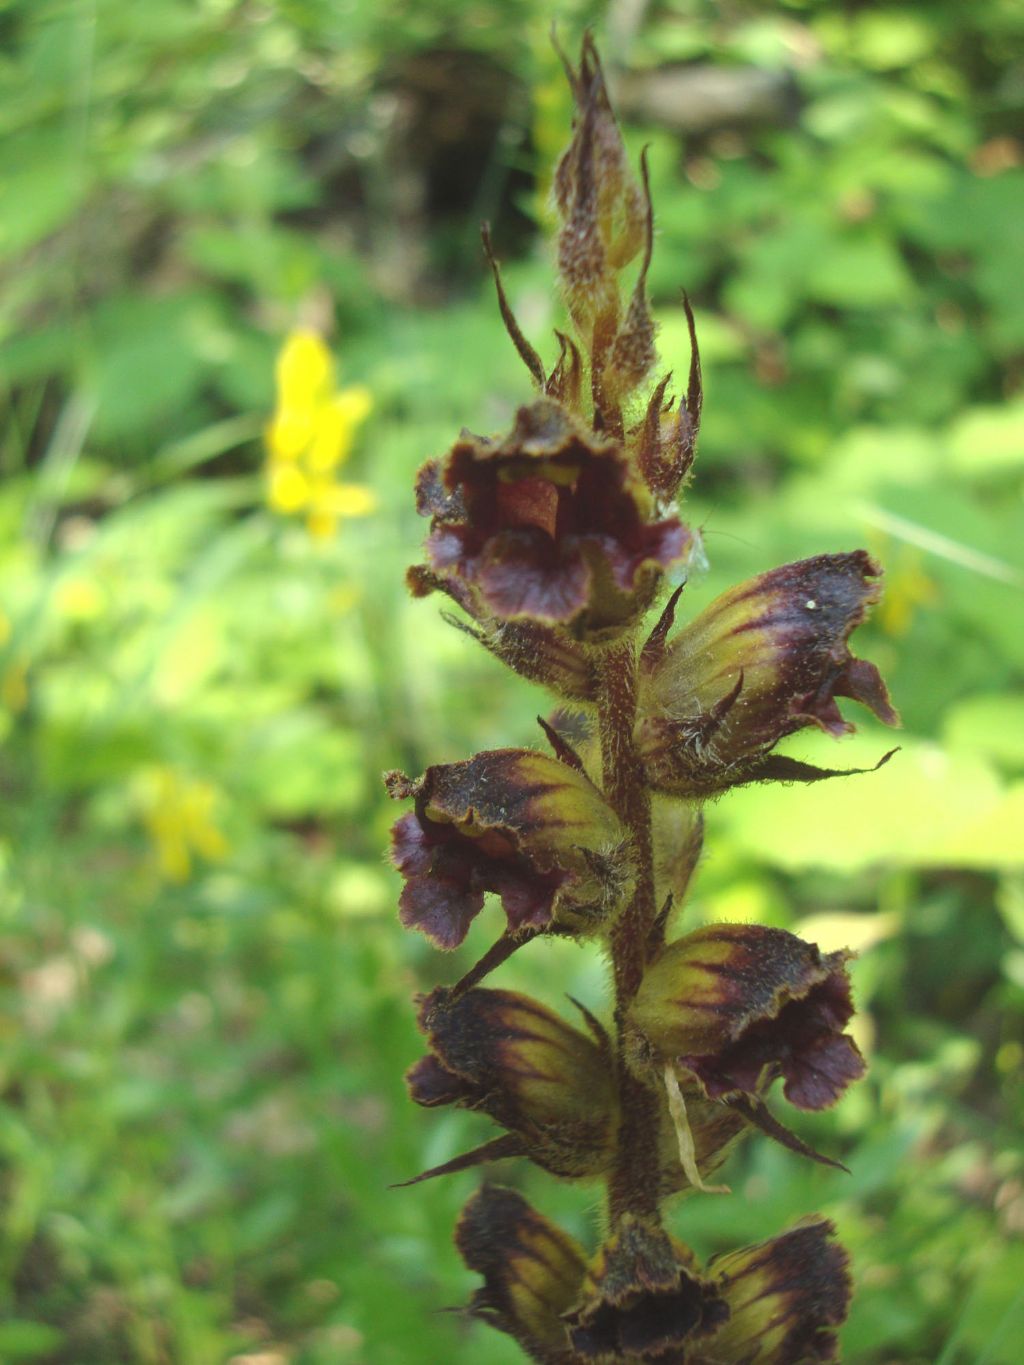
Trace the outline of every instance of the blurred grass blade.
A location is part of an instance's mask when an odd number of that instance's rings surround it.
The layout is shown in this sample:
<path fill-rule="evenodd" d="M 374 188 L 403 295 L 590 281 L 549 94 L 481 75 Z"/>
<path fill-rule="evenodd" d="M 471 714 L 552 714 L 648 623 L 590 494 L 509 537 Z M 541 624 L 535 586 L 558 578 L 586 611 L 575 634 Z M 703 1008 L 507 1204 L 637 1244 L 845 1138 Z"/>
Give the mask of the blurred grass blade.
<path fill-rule="evenodd" d="M 206 427 L 198 432 L 157 451 L 150 462 L 137 472 L 138 488 L 149 487 L 182 475 L 213 459 L 258 437 L 263 425 L 263 419 L 251 413 L 228 418 Z"/>
<path fill-rule="evenodd" d="M 883 508 L 871 503 L 861 503 L 858 508 L 859 514 L 871 525 L 892 535 L 897 538 L 976 573 L 1012 586 L 1024 587 L 1024 574 L 1005 562 Z"/>

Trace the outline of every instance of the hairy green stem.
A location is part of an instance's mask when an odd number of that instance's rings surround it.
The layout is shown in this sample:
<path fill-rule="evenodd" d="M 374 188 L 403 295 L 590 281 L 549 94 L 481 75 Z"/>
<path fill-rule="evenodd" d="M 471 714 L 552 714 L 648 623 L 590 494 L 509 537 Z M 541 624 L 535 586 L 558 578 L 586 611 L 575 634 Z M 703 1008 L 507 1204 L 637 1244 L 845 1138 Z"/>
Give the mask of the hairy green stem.
<path fill-rule="evenodd" d="M 614 1224 L 627 1212 L 657 1217 L 659 1201 L 658 1094 L 634 1076 L 624 1062 L 622 1027 L 625 1013 L 643 980 L 649 935 L 656 916 L 650 798 L 633 736 L 636 714 L 637 658 L 632 641 L 605 650 L 600 667 L 599 714 L 604 793 L 630 832 L 637 874 L 634 895 L 613 930 L 611 943 L 615 998 L 618 1080 L 621 1117 L 616 1165 L 609 1183 L 609 1209 Z"/>

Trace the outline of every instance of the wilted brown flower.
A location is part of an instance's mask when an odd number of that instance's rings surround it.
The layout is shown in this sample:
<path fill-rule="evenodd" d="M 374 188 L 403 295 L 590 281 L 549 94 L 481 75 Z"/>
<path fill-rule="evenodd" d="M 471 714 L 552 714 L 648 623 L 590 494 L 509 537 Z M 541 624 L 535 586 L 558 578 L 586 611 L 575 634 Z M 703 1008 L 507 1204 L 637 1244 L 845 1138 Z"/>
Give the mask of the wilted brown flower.
<path fill-rule="evenodd" d="M 406 882 L 400 901 L 400 916 L 404 926 L 419 929 L 439 947 L 450 950 L 462 942 L 488 891 L 499 895 L 513 935 L 549 930 L 584 933 L 597 931 L 615 914 L 629 890 L 633 875 L 623 828 L 603 797 L 586 775 L 558 759 L 531 750 L 507 749 L 483 752 L 464 762 L 430 767 L 418 782 L 394 772 L 385 780 L 393 798 L 415 798 L 415 810 L 397 820 L 392 832 L 392 858 Z"/>
<path fill-rule="evenodd" d="M 667 1107 L 660 1116 L 659 1147 L 661 1162 L 660 1189 L 664 1196 L 711 1188 L 704 1183 L 722 1167 L 741 1138 L 751 1131 L 748 1120 L 734 1109 L 716 1100 L 710 1100 L 698 1095 L 690 1095 L 686 1103 L 689 1138 L 693 1148 L 692 1165 L 698 1173 L 699 1183 L 695 1183 L 680 1158 L 679 1133 L 674 1116 Z"/>
<path fill-rule="evenodd" d="M 769 753 L 781 738 L 812 724 L 837 736 L 853 729 L 840 713 L 835 698 L 848 697 L 863 703 L 888 725 L 899 721 L 876 666 L 851 655 L 846 641 L 879 593 L 874 581 L 881 571 L 864 551 L 849 554 L 825 555 L 777 568 L 726 592 L 665 645 L 675 597 L 645 652 L 638 742 L 651 784 L 658 790 L 691 797 L 705 796 L 747 782 L 766 779 L 809 780 L 832 774 Z"/>

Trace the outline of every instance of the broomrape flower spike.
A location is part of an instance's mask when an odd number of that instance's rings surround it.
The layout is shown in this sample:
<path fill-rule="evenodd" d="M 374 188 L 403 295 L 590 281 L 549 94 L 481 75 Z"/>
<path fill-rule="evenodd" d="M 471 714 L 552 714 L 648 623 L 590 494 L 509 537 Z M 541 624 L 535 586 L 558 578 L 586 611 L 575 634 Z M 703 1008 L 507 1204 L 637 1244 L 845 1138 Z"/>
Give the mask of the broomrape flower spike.
<path fill-rule="evenodd" d="M 483 241 L 504 325 L 535 389 L 504 434 L 461 434 L 446 455 L 426 461 L 416 481 L 416 509 L 430 521 L 425 561 L 408 571 L 413 596 L 443 593 L 456 610 L 445 617 L 518 675 L 545 686 L 569 708 L 539 722 L 549 748 L 498 749 L 385 781 L 391 797 L 411 804 L 393 825 L 392 859 L 403 880 L 399 918 L 444 951 L 458 949 L 490 895 L 504 914 L 492 947 L 456 983 L 421 996 L 418 1016 L 427 1051 L 406 1076 L 412 1100 L 426 1108 L 456 1106 L 483 1114 L 503 1131 L 406 1184 L 499 1159 L 525 1160 L 562 1179 L 602 1184 L 608 1211 L 597 1247 L 589 1253 L 511 1191 L 487 1184 L 466 1204 L 455 1238 L 466 1267 L 483 1277 L 467 1312 L 515 1338 L 528 1358 L 554 1365 L 650 1361 L 673 1365 L 797 1365 L 834 1359 L 850 1293 L 845 1255 L 820 1217 L 705 1265 L 664 1225 L 668 1199 L 727 1189 L 710 1181 L 738 1139 L 760 1131 L 813 1161 L 840 1164 L 808 1147 L 767 1105 L 776 1080 L 785 1101 L 805 1111 L 829 1107 L 864 1073 L 864 1061 L 846 1030 L 854 1010 L 845 952 L 825 953 L 780 928 L 713 924 L 673 938 L 670 930 L 700 865 L 707 801 L 752 781 L 817 781 L 842 774 L 777 755 L 777 742 L 808 725 L 838 736 L 853 728 L 837 699 L 856 701 L 890 726 L 899 721 L 877 668 L 850 652 L 849 639 L 879 596 L 880 567 L 863 550 L 826 554 L 761 573 L 678 626 L 679 588 L 650 622 L 669 568 L 685 564 L 697 544 L 673 504 L 691 474 L 704 402 L 694 312 L 682 296 L 691 346 L 682 393 L 659 365 L 645 285 L 655 238 L 646 165 L 629 165 L 594 42 L 588 34 L 576 67 L 562 57 L 575 106 L 572 138 L 554 173 L 558 274 L 573 333 L 555 332 L 552 365 L 517 322 L 486 232 Z M 550 934 L 599 942 L 611 963 L 610 1028 L 584 1010 L 574 1025 L 530 997 L 480 984 L 515 951 L 539 952 Z M 279 437 L 282 451 L 298 449 L 302 418 L 334 384 L 321 354 L 309 345 Z"/>
<path fill-rule="evenodd" d="M 290 333 L 278 357 L 275 369 L 277 402 L 265 435 L 268 457 L 266 473 L 268 505 L 283 516 L 303 515 L 310 535 L 323 541 L 333 536 L 342 518 L 366 516 L 375 509 L 376 499 L 368 487 L 341 482 L 337 472 L 351 452 L 357 430 L 372 410 L 371 394 L 363 385 L 336 389 L 333 359 L 320 335 L 310 329 L 300 329 Z"/>

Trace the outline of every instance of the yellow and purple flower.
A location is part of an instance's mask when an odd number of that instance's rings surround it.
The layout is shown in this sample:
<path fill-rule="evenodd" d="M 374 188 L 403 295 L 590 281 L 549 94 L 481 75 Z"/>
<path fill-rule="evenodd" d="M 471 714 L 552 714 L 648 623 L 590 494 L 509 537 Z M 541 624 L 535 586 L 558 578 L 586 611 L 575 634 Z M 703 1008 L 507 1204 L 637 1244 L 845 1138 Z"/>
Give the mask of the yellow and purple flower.
<path fill-rule="evenodd" d="M 708 1343 L 706 1362 L 741 1362 L 745 1365 L 809 1365 L 838 1360 L 837 1330 L 847 1317 L 851 1292 L 848 1258 L 842 1247 L 833 1240 L 834 1226 L 823 1218 L 809 1218 L 776 1238 L 715 1258 L 709 1269 L 730 1313 L 728 1319 Z"/>
<path fill-rule="evenodd" d="M 533 1209 L 517 1191 L 487 1183 L 466 1203 L 455 1231 L 456 1246 L 466 1266 L 484 1277 L 484 1283 L 474 1294 L 468 1308 L 470 1315 L 513 1337 L 534 1360 L 553 1365 L 568 1365 L 570 1355 L 563 1315 L 572 1308 L 579 1295 L 586 1270 L 585 1254 L 574 1240 Z"/>
<path fill-rule="evenodd" d="M 485 751 L 464 762 L 430 767 L 418 782 L 393 772 L 385 780 L 393 798 L 414 798 L 416 808 L 396 821 L 392 834 L 392 860 L 406 881 L 400 900 L 400 918 L 404 926 L 420 930 L 440 949 L 453 949 L 462 942 L 488 891 L 500 897 L 512 936 L 548 931 L 581 934 L 596 932 L 614 917 L 632 886 L 633 873 L 624 829 L 603 796 L 583 772 L 561 760 L 529 749 Z"/>
<path fill-rule="evenodd" d="M 686 1074 L 708 1099 L 737 1095 L 757 1096 L 775 1077 L 782 1077 L 784 1098 L 803 1110 L 821 1110 L 835 1103 L 849 1084 L 864 1073 L 864 1062 L 854 1041 L 843 1031 L 854 1013 L 844 951 L 826 954 L 787 931 L 759 925 L 722 924 L 703 927 L 667 946 L 648 970 L 627 1015 L 632 1054 L 640 1065 L 669 1063 Z"/>
<path fill-rule="evenodd" d="M 507 1130 L 508 1137 L 468 1155 L 492 1161 L 497 1156 L 525 1156 L 548 1171 L 565 1178 L 594 1177 L 607 1170 L 613 1161 L 618 1111 L 611 1054 L 607 1038 L 592 1016 L 583 1014 L 592 1031 L 586 1035 L 528 996 L 503 990 L 475 989 L 456 996 L 440 988 L 420 1002 L 419 1026 L 429 1041 L 430 1053 L 412 1067 L 406 1077 L 412 1099 L 425 1108 L 452 1105 L 486 1113 Z M 474 1164 L 463 1157 L 425 1174 L 431 1176 Z"/>
<path fill-rule="evenodd" d="M 847 639 L 878 597 L 879 566 L 862 550 L 847 554 L 823 555 L 772 570 L 727 591 L 665 644 L 677 595 L 673 599 L 644 652 L 644 672 L 637 740 L 653 788 L 670 794 L 700 798 L 746 782 L 771 779 L 809 781 L 834 774 L 770 753 L 780 739 L 810 725 L 840 737 L 854 728 L 841 714 L 836 699 L 844 696 L 862 703 L 887 725 L 900 723 L 876 665 L 851 655 Z"/>

